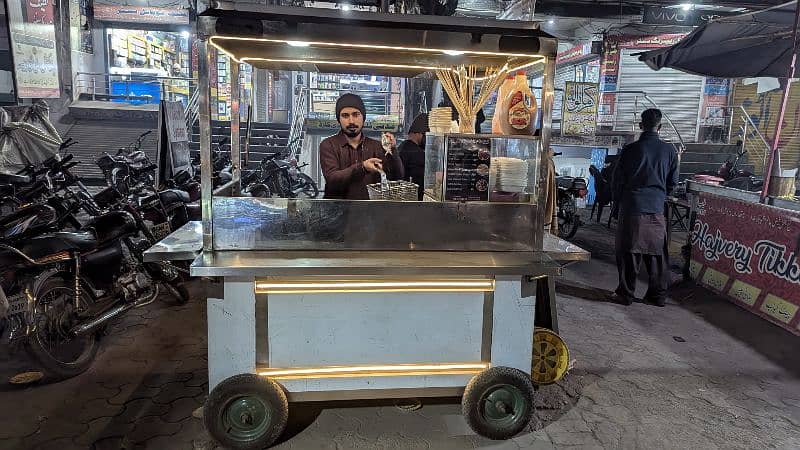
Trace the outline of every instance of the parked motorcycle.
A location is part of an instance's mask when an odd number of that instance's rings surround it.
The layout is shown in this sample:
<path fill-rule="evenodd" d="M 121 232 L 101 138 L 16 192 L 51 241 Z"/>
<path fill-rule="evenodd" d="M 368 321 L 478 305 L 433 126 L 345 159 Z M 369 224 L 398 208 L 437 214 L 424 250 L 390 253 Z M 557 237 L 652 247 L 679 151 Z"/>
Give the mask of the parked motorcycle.
<path fill-rule="evenodd" d="M 23 346 L 34 360 L 38 362 L 49 376 L 58 379 L 78 375 L 90 367 L 98 351 L 100 333 L 109 321 L 131 309 L 151 303 L 158 295 L 161 284 L 160 273 L 142 263 L 140 256 L 143 245 L 136 219 L 126 211 L 112 211 L 93 218 L 79 231 L 47 233 L 24 239 L 17 239 L 18 235 L 30 234 L 30 227 L 46 227 L 58 214 L 48 205 L 36 204 L 22 208 L 15 213 L 19 217 L 29 216 L 23 220 L 1 221 L 0 230 L 4 238 L 0 246 L 0 287 L 8 305 L 5 315 L 0 318 L 0 340 Z"/>
<path fill-rule="evenodd" d="M 285 160 L 280 158 L 278 153 L 263 158 L 257 169 L 244 175 L 242 179 L 243 191 L 255 197 L 265 197 L 294 198 L 302 196 L 309 198 L 317 198 L 319 194 L 319 189 L 312 178 L 300 171 L 308 164 L 298 165 L 296 160 L 292 159 Z"/>
<path fill-rule="evenodd" d="M 588 193 L 587 183 L 585 179 L 581 177 L 561 176 L 556 176 L 557 194 L 557 216 L 559 228 L 559 237 L 566 240 L 573 238 L 582 222 L 580 217 L 579 210 L 585 207 L 585 198 Z M 562 153 L 554 153 L 555 157 Z"/>
<path fill-rule="evenodd" d="M 742 159 L 748 152 L 741 146 L 735 156 L 729 157 L 719 168 L 716 172 L 712 171 L 705 171 L 699 172 L 694 175 L 708 175 L 717 177 L 723 180 L 722 185 L 728 187 L 750 191 L 760 191 L 763 187 L 763 179 L 756 176 L 750 171 L 739 169 L 739 165 Z"/>

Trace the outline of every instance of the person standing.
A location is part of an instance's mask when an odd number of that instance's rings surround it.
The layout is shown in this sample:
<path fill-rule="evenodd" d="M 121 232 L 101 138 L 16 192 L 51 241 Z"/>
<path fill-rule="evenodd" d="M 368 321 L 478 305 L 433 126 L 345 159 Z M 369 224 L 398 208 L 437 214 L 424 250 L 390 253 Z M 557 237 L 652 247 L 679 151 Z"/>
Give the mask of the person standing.
<path fill-rule="evenodd" d="M 410 177 L 412 182 L 419 186 L 418 193 L 418 200 L 422 202 L 424 191 L 425 167 L 425 140 L 426 134 L 429 130 L 428 119 L 428 115 L 423 113 L 416 116 L 413 121 L 408 131 L 407 139 L 398 147 L 399 155 L 403 165 L 405 177 Z"/>
<path fill-rule="evenodd" d="M 391 145 L 389 149 L 384 149 L 381 143 L 364 135 L 363 131 L 366 115 L 366 109 L 361 97 L 351 93 L 345 93 L 337 99 L 335 110 L 341 129 L 338 133 L 323 140 L 319 145 L 320 163 L 325 181 L 324 199 L 364 200 L 369 199 L 366 185 L 380 183 L 380 172 L 385 172 L 389 180 L 401 180 L 404 176 L 402 163 L 396 153 L 396 139 L 391 133 L 387 133 Z"/>
<path fill-rule="evenodd" d="M 616 259 L 620 282 L 612 298 L 616 301 L 630 305 L 635 298 L 636 279 L 643 263 L 648 273 L 648 288 L 644 300 L 661 307 L 665 305 L 667 288 L 670 282 L 666 225 L 664 205 L 668 192 L 672 190 L 678 181 L 678 156 L 673 145 L 661 140 L 658 134 L 661 128 L 662 114 L 659 109 L 647 109 L 641 115 L 640 129 L 642 133 L 638 141 L 623 147 L 612 176 L 612 198 L 617 205 L 619 218 L 616 236 Z"/>

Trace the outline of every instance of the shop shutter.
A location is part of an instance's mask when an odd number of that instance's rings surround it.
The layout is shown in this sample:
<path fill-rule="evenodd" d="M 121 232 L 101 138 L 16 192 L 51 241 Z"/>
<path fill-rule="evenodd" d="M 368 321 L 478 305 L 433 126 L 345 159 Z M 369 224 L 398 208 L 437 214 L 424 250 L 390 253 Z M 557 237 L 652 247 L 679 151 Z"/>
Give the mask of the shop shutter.
<path fill-rule="evenodd" d="M 621 57 L 618 91 L 644 91 L 672 121 L 685 143 L 696 142 L 698 117 L 703 92 L 704 78 L 671 69 L 652 70 L 644 63 L 638 60 L 638 56 L 632 55 L 643 51 L 639 49 L 623 49 Z M 641 101 L 636 105 L 634 94 L 618 94 L 616 100 L 616 119 L 615 130 L 631 130 L 638 122 L 637 113 L 651 106 Z M 676 139 L 671 127 L 665 125 L 662 129 L 662 136 L 669 139 Z"/>

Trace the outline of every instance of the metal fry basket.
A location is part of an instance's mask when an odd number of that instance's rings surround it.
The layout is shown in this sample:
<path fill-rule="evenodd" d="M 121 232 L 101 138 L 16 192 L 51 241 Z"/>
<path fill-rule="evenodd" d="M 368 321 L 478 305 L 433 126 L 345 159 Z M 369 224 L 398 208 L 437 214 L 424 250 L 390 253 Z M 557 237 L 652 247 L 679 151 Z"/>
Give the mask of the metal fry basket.
<path fill-rule="evenodd" d="M 418 185 L 412 182 L 402 181 L 389 181 L 384 184 L 380 183 L 376 183 L 367 185 L 368 194 L 370 200 L 414 201 L 418 201 Z"/>

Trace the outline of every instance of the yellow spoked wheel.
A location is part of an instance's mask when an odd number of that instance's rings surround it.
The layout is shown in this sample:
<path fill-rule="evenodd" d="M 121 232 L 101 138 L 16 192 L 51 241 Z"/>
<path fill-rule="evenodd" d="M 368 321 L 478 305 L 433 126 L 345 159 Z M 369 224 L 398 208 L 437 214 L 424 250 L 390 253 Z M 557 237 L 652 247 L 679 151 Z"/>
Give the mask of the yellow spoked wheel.
<path fill-rule="evenodd" d="M 554 332 L 548 329 L 542 328 L 536 328 L 533 339 L 533 353 L 531 375 L 533 383 L 537 385 L 544 385 L 551 384 L 561 379 L 567 371 L 569 363 L 569 351 L 567 346 L 561 338 Z"/>

